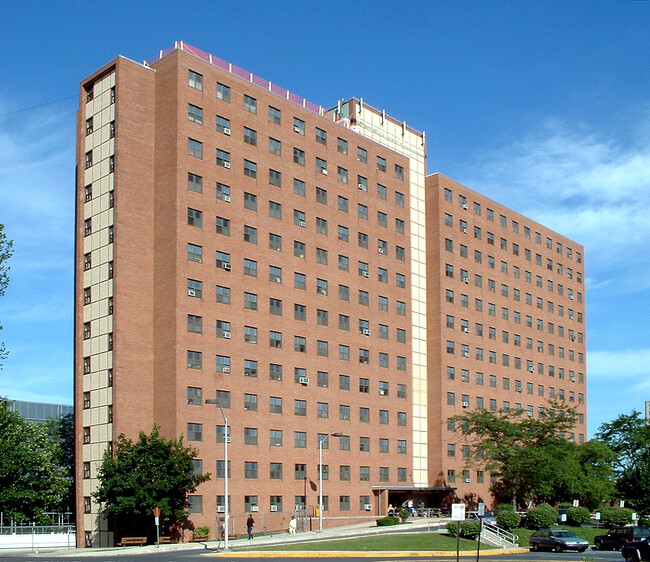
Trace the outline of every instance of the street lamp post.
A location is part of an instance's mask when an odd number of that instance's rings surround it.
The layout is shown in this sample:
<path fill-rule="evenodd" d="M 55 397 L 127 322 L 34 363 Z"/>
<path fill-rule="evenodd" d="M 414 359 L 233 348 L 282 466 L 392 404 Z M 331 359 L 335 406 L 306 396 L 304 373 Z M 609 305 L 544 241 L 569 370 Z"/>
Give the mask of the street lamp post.
<path fill-rule="evenodd" d="M 343 434 L 336 432 L 338 433 L 334 433 L 322 436 L 319 440 L 319 532 L 323 532 L 323 446 L 324 442 L 328 440 L 329 436 L 337 437 L 341 437 Z"/>
<path fill-rule="evenodd" d="M 206 399 L 205 404 L 216 404 L 218 407 L 224 420 L 224 465 L 225 463 L 224 472 L 224 507 L 225 511 L 224 522 L 224 550 L 228 550 L 228 533 L 229 505 L 229 496 L 228 451 L 229 434 L 228 427 L 228 419 L 225 415 L 218 399 Z"/>

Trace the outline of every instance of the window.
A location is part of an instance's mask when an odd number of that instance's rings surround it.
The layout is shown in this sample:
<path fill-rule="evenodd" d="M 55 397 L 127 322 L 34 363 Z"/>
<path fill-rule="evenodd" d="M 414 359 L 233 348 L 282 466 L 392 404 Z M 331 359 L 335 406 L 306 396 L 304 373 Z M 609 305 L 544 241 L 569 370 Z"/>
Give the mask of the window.
<path fill-rule="evenodd" d="M 202 317 L 188 314 L 187 317 L 187 328 L 188 332 L 198 333 L 202 333 Z"/>
<path fill-rule="evenodd" d="M 230 168 L 230 153 L 217 148 L 217 153 L 216 159 L 217 165 L 221 166 L 225 168 Z"/>
<path fill-rule="evenodd" d="M 316 126 L 315 133 L 315 140 L 319 143 L 323 145 L 327 145 L 327 132 L 324 130 L 317 127 Z"/>
<path fill-rule="evenodd" d="M 306 443 L 306 433 L 297 431 L 295 432 L 294 433 L 294 447 L 297 448 L 306 448 L 307 444 Z M 305 476 L 303 475 L 303 480 Z"/>
<path fill-rule="evenodd" d="M 294 399 L 294 415 L 299 416 L 306 416 L 306 401 L 304 400 L 300 400 L 296 399 L 295 401 Z"/>
<path fill-rule="evenodd" d="M 282 249 L 282 238 L 279 234 L 269 233 L 269 249 L 277 251 L 281 251 Z"/>
<path fill-rule="evenodd" d="M 317 187 L 316 190 L 316 200 L 317 202 L 322 204 L 327 205 L 327 190 L 323 189 L 324 188 Z"/>
<path fill-rule="evenodd" d="M 216 288 L 216 298 L 217 302 L 225 304 L 230 304 L 230 287 L 218 286 Z"/>
<path fill-rule="evenodd" d="M 244 175 L 245 175 L 252 178 L 256 178 L 257 176 L 257 164 L 254 162 L 248 160 L 244 160 Z"/>
<path fill-rule="evenodd" d="M 221 355 L 216 355 L 216 372 L 221 373 L 230 373 L 230 357 Z M 223 408 L 223 403 L 222 406 Z"/>
<path fill-rule="evenodd" d="M 189 86 L 198 90 L 203 90 L 203 76 L 200 74 L 190 69 L 188 72 L 188 84 Z"/>
<path fill-rule="evenodd" d="M 281 110 L 278 109 L 272 106 L 269 106 L 268 115 L 269 113 L 269 121 L 276 124 L 281 124 Z"/>
<path fill-rule="evenodd" d="M 269 137 L 269 152 L 276 155 L 281 155 L 281 141 L 278 140 L 271 137 Z"/>
<path fill-rule="evenodd" d="M 282 414 L 282 399 L 281 397 L 277 397 L 271 396 L 269 400 L 270 400 L 269 404 L 270 408 L 270 413 L 275 413 Z"/>
<path fill-rule="evenodd" d="M 367 206 L 364 205 L 359 203 L 358 206 L 358 218 L 362 219 L 363 220 L 368 220 L 368 210 Z"/>
<path fill-rule="evenodd" d="M 317 263 L 327 265 L 328 261 L 328 258 L 327 249 L 317 248 L 316 253 L 316 259 Z"/>
<path fill-rule="evenodd" d="M 337 177 L 338 181 L 343 183 L 346 184 L 348 183 L 348 170 L 339 166 L 337 169 Z"/>
<path fill-rule="evenodd" d="M 387 216 L 384 212 L 378 211 L 377 215 L 377 219 L 379 226 L 386 227 L 387 225 Z"/>
<path fill-rule="evenodd" d="M 293 162 L 304 166 L 305 164 L 305 152 L 302 150 L 298 148 L 294 147 L 293 150 Z M 299 194 L 304 195 L 304 182 L 302 182 L 303 191 Z"/>
<path fill-rule="evenodd" d="M 196 106 L 192 104 L 188 104 L 188 121 L 194 122 L 198 124 L 202 124 L 203 111 L 201 107 Z"/>
<path fill-rule="evenodd" d="M 244 258 L 244 274 L 250 276 L 257 277 L 257 263 L 255 260 L 251 260 L 246 258 L 245 260 Z"/>
<path fill-rule="evenodd" d="M 187 423 L 187 437 L 188 441 L 202 441 L 202 424 L 192 423 Z"/>
<path fill-rule="evenodd" d="M 244 434 L 245 438 L 244 443 L 247 445 L 258 445 L 258 428 L 244 427 Z"/>
<path fill-rule="evenodd" d="M 293 130 L 297 133 L 304 136 L 305 134 L 305 122 L 302 120 L 294 116 L 293 121 Z"/>
<path fill-rule="evenodd" d="M 248 377 L 252 377 L 256 378 L 258 373 L 258 364 L 256 360 L 244 359 L 244 375 Z"/>
<path fill-rule="evenodd" d="M 227 202 L 230 202 L 230 187 L 217 181 L 217 199 Z M 256 196 L 251 194 L 245 193 L 244 198 L 244 206 L 251 209 L 256 210 Z M 255 204 L 251 207 L 251 200 Z"/>
<path fill-rule="evenodd" d="M 250 394 L 246 393 L 244 396 L 244 410 L 251 411 L 258 411 L 258 396 L 255 394 Z"/>
<path fill-rule="evenodd" d="M 188 172 L 188 190 L 193 191 L 200 193 L 202 192 L 202 177 L 198 175 Z"/>
<path fill-rule="evenodd" d="M 294 336 L 294 351 L 304 353 L 306 353 L 306 338 L 301 336 Z"/>
<path fill-rule="evenodd" d="M 350 387 L 350 377 L 347 375 L 339 375 L 339 388 L 340 390 L 349 391 Z"/>
<path fill-rule="evenodd" d="M 257 132 L 254 130 L 247 127 L 244 127 L 244 139 L 243 139 L 245 143 L 255 146 L 257 145 Z"/>
<path fill-rule="evenodd" d="M 230 220 L 217 216 L 216 219 L 216 232 L 223 235 L 228 236 L 230 235 Z"/>
<path fill-rule="evenodd" d="M 202 142 L 188 137 L 188 154 L 195 157 L 202 159 Z M 91 159 L 91 166 L 92 164 L 92 157 Z"/>
<path fill-rule="evenodd" d="M 257 112 L 257 100 L 254 98 L 250 96 L 245 94 L 244 97 L 244 109 L 249 112 L 256 114 Z"/>
<path fill-rule="evenodd" d="M 194 351 L 188 350 L 187 353 L 187 367 L 191 369 L 202 369 L 202 353 L 198 351 Z"/>
<path fill-rule="evenodd" d="M 316 220 L 316 232 L 327 235 L 327 220 L 319 217 L 317 217 Z"/>
<path fill-rule="evenodd" d="M 248 326 L 244 326 L 244 342 L 253 344 L 257 344 L 257 339 L 258 331 L 256 327 Z"/>
<path fill-rule="evenodd" d="M 270 463 L 270 480 L 282 480 L 282 463 Z M 272 496 L 272 498 L 277 498 L 280 496 Z"/>
<path fill-rule="evenodd" d="M 246 225 L 244 225 L 244 241 L 253 244 L 257 244 L 257 229 L 253 227 Z"/>

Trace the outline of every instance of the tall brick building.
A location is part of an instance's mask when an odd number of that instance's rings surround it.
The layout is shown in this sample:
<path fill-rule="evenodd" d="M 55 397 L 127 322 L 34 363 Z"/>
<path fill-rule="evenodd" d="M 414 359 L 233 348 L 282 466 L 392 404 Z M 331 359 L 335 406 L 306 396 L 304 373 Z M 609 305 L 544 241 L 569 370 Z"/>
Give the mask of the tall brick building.
<path fill-rule="evenodd" d="M 157 422 L 166 436 L 181 436 L 200 451 L 196 469 L 213 474 L 190 498 L 190 520 L 214 529 L 224 510 L 224 421 L 221 411 L 205 399 L 218 400 L 230 422 L 230 512 L 234 532 L 243 532 L 246 513 L 255 512 L 268 529 L 284 528 L 294 511 L 311 516 L 318 504 L 319 444 L 322 448 L 325 525 L 382 514 L 388 504 L 411 498 L 433 505 L 472 492 L 489 501 L 489 474 L 464 473 L 463 446 L 447 419 L 467 408 L 522 407 L 535 417 L 552 395 L 575 403 L 580 413 L 576 439 L 585 439 L 585 409 L 583 249 L 577 244 L 438 174 L 426 177 L 425 135 L 356 99 L 326 109 L 200 50 L 179 43 L 143 65 L 118 57 L 81 83 L 77 138 L 76 278 L 75 290 L 75 393 L 77 436 L 77 517 L 79 545 L 113 545 L 114 535 L 92 499 L 101 457 L 121 432 L 132 438 Z"/>

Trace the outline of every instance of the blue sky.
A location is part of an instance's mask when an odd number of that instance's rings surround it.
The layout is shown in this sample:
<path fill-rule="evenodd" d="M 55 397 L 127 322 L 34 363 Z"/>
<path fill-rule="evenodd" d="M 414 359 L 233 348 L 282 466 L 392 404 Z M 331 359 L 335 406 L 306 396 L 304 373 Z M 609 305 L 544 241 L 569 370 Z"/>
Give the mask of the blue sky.
<path fill-rule="evenodd" d="M 1 336 L 11 353 L 0 374 L 0 395 L 18 399 L 72 403 L 72 322 L 75 110 L 78 82 L 119 54 L 140 62 L 182 39 L 326 107 L 353 95 L 428 134 L 428 172 L 439 171 L 586 246 L 588 418 L 590 437 L 601 424 L 633 409 L 642 410 L 650 395 L 650 219 L 650 1 L 617 1 L 327 2 L 174 2 L 43 2 L 6 0 L 0 6 L 0 34 L 3 44 L 0 60 L 0 222 L 15 245 L 9 290 L 0 303 Z"/>

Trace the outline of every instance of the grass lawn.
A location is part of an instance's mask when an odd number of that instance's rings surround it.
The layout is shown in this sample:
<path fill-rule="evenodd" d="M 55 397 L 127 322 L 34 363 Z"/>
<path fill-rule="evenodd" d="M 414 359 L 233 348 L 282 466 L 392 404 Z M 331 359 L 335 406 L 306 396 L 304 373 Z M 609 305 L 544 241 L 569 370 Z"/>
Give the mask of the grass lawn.
<path fill-rule="evenodd" d="M 273 551 L 407 551 L 456 551 L 456 539 L 444 534 L 429 532 L 420 533 L 396 533 L 346 539 L 307 542 L 298 544 L 289 544 L 260 548 L 254 550 Z M 460 539 L 460 551 L 476 551 L 476 545 L 475 541 Z M 492 548 L 486 545 L 481 545 L 481 550 Z"/>
<path fill-rule="evenodd" d="M 576 527 L 565 525 L 563 526 L 554 526 L 553 529 L 564 529 L 573 533 L 577 536 L 586 540 L 592 545 L 594 544 L 594 537 L 606 533 L 607 529 L 603 528 L 587 527 Z M 518 544 L 523 547 L 529 547 L 529 539 L 534 530 L 519 528 L 513 531 L 519 538 Z"/>

